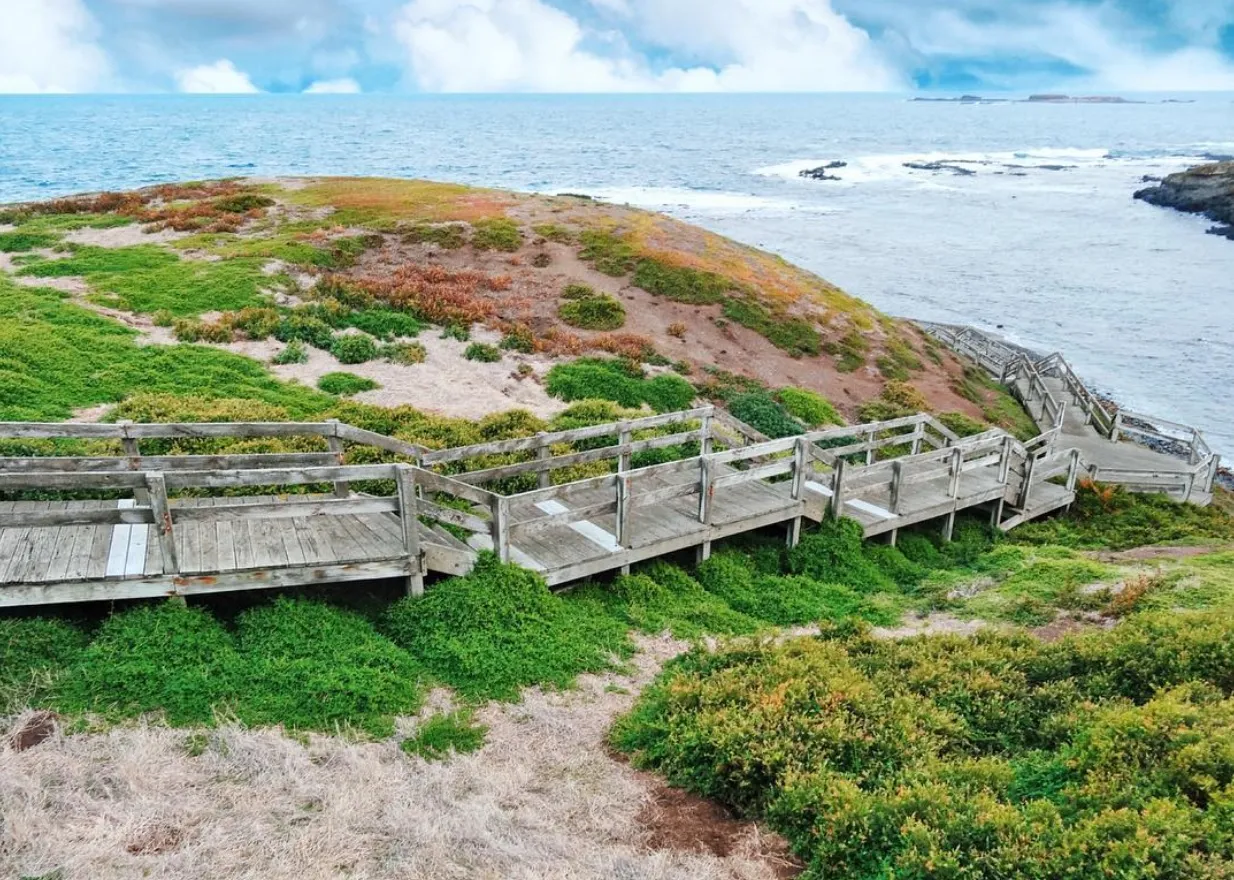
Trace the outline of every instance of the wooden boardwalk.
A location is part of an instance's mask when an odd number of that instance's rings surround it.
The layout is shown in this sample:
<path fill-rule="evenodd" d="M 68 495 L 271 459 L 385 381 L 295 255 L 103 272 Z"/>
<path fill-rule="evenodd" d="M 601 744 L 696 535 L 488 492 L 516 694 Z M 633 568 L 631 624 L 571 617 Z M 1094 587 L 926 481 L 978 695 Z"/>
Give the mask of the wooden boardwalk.
<path fill-rule="evenodd" d="M 928 415 L 821 431 L 773 441 L 720 410 L 707 408 L 457 449 L 431 450 L 339 423 L 287 424 L 76 425 L 15 423 L 0 425 L 0 438 L 92 444 L 96 454 L 0 458 L 0 545 L 0 606 L 107 600 L 391 578 L 403 579 L 412 595 L 422 592 L 426 574 L 466 574 L 482 549 L 541 573 L 552 586 L 691 548 L 705 558 L 715 540 L 780 525 L 789 544 L 797 542 L 804 522 L 844 516 L 860 522 L 867 536 L 885 535 L 893 542 L 901 529 L 934 519 L 948 538 L 958 512 L 979 507 L 1004 529 L 1071 503 L 1080 453 L 1054 448 L 1044 436 L 1026 445 L 998 430 L 962 440 Z M 190 447 L 206 441 L 271 437 L 308 437 L 321 451 L 247 455 L 141 454 L 141 443 Z M 607 462 L 608 475 L 562 483 L 570 467 Z M 653 452 L 666 461 L 638 468 L 639 455 Z M 349 457 L 386 460 L 378 464 L 347 464 Z M 512 480 L 525 491 L 499 493 Z"/>
<path fill-rule="evenodd" d="M 1078 450 L 1086 476 L 1098 481 L 1120 485 L 1137 492 L 1161 492 L 1176 500 L 1205 505 L 1211 502 L 1214 483 L 1221 463 L 1198 428 L 1105 404 L 1082 382 L 1059 352 L 1040 358 L 975 328 L 919 322 L 926 331 L 976 362 L 1014 391 L 1042 431 L 1050 435 L 1052 445 Z"/>

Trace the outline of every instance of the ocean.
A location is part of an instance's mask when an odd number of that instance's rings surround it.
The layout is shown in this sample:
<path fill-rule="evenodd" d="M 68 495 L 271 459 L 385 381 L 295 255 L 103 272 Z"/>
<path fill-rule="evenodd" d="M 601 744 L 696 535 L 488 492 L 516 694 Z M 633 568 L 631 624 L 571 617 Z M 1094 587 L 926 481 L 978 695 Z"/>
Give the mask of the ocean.
<path fill-rule="evenodd" d="M 1234 242 L 1204 234 L 1208 221 L 1133 201 L 1144 176 L 1162 176 L 1214 157 L 1234 155 L 1234 95 L 1173 96 L 1195 102 L 1126 104 L 924 103 L 897 96 L 507 96 L 0 97 L 0 202 L 210 177 L 337 174 L 417 177 L 534 191 L 582 193 L 662 211 L 782 255 L 896 316 L 985 326 L 1036 350 L 1062 350 L 1083 378 L 1127 407 L 1202 427 L 1217 450 L 1234 457 L 1234 409 L 1225 384 L 1234 381 Z M 844 161 L 828 181 L 802 179 L 799 170 Z M 940 170 L 911 169 L 905 163 L 943 163 Z"/>

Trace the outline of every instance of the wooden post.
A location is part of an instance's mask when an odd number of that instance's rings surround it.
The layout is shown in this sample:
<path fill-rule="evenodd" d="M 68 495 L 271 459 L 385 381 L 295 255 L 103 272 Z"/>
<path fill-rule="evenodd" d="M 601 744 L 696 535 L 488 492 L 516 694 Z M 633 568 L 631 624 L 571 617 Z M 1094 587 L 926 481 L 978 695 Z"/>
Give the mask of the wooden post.
<path fill-rule="evenodd" d="M 537 460 L 542 464 L 542 468 L 539 472 L 538 477 L 538 488 L 543 489 L 550 488 L 552 484 L 550 468 L 543 464 L 549 460 L 551 456 L 551 449 L 545 432 L 540 432 L 536 435 L 538 440 L 537 449 Z"/>
<path fill-rule="evenodd" d="M 1027 511 L 1032 483 L 1033 474 L 1037 458 L 1034 454 L 1028 458 L 1026 462 L 1023 486 L 1022 485 L 1019 501 L 1019 506 L 1022 511 Z"/>
<path fill-rule="evenodd" d="M 794 501 L 800 501 L 803 495 L 809 459 L 809 441 L 805 438 L 798 438 L 795 444 L 792 475 L 791 494 Z M 790 548 L 797 546 L 800 541 L 802 525 L 802 517 L 800 513 L 791 520 L 788 528 L 787 543 Z"/>
<path fill-rule="evenodd" d="M 699 522 L 711 526 L 714 489 L 714 464 L 711 458 L 700 458 L 700 487 L 699 510 Z"/>
<path fill-rule="evenodd" d="M 1220 467 L 1221 456 L 1213 455 L 1211 460 L 1209 472 L 1205 484 L 1204 490 L 1207 494 L 1212 492 L 1214 483 Z"/>
<path fill-rule="evenodd" d="M 619 424 L 619 445 L 624 448 L 632 442 L 632 433 L 627 422 L 624 421 Z M 627 451 L 622 451 L 619 458 L 618 473 L 625 473 L 631 469 L 632 461 L 632 455 Z"/>
<path fill-rule="evenodd" d="M 344 442 L 338 435 L 339 420 L 330 418 L 327 422 L 331 427 L 326 437 L 329 451 L 334 455 L 338 466 L 344 466 Z M 344 499 L 350 497 L 350 487 L 348 482 L 339 481 L 334 484 L 334 493 L 336 497 Z"/>
<path fill-rule="evenodd" d="M 1080 465 L 1080 459 L 1081 455 L 1079 449 L 1072 449 L 1070 456 L 1070 463 L 1066 485 L 1067 491 L 1074 491 L 1077 482 Z"/>
<path fill-rule="evenodd" d="M 148 495 L 154 518 L 154 527 L 159 539 L 163 563 L 164 575 L 179 573 L 177 553 L 174 538 L 172 515 L 170 510 L 165 479 L 162 473 L 151 473 L 146 476 Z"/>
<path fill-rule="evenodd" d="M 1118 442 L 1120 438 L 1122 421 L 1122 411 L 1118 410 L 1115 415 L 1110 438 L 1112 442 Z"/>
<path fill-rule="evenodd" d="M 898 529 L 892 529 L 888 534 L 888 540 L 889 546 L 894 547 L 897 545 L 898 537 Z"/>
<path fill-rule="evenodd" d="M 1001 524 L 1005 503 L 1005 497 L 1000 497 L 993 506 L 991 514 L 990 526 L 997 529 Z"/>
<path fill-rule="evenodd" d="M 872 430 L 867 433 L 866 440 L 867 444 L 866 459 L 866 466 L 869 466 L 873 464 L 875 460 L 875 450 L 873 447 L 876 437 L 875 432 Z"/>
<path fill-rule="evenodd" d="M 956 511 L 952 510 L 946 517 L 942 538 L 944 542 L 949 542 L 953 539 L 954 528 L 956 517 Z"/>
<path fill-rule="evenodd" d="M 495 495 L 491 501 L 492 521 L 492 533 L 494 550 L 501 562 L 508 563 L 510 558 L 509 515 L 508 501 L 505 497 Z"/>
<path fill-rule="evenodd" d="M 903 464 L 901 460 L 897 460 L 892 463 L 892 477 L 890 489 L 890 497 L 889 508 L 892 513 L 898 515 L 900 511 L 901 492 L 903 476 Z"/>
<path fill-rule="evenodd" d="M 130 435 L 129 429 L 133 423 L 129 420 L 117 422 L 123 433 L 121 442 L 124 454 L 129 460 L 129 469 L 135 471 L 141 470 L 142 466 L 140 459 L 139 441 Z M 140 505 L 148 505 L 150 502 L 148 490 L 139 488 L 134 490 L 134 501 Z"/>
<path fill-rule="evenodd" d="M 700 450 L 702 455 L 707 455 L 711 453 L 712 449 L 712 425 L 714 406 L 712 410 L 703 415 L 701 422 L 700 433 Z"/>
<path fill-rule="evenodd" d="M 953 499 L 958 497 L 960 480 L 963 468 L 963 450 L 959 448 L 954 448 L 951 454 L 950 467 L 950 494 Z"/>
<path fill-rule="evenodd" d="M 629 474 L 622 474 L 617 477 L 616 488 L 616 541 L 624 548 L 629 549 L 631 545 L 629 517 L 630 519 L 631 487 Z"/>
<path fill-rule="evenodd" d="M 419 533 L 418 509 L 416 493 L 415 471 L 410 465 L 400 464 L 396 470 L 396 479 L 399 508 L 405 550 L 408 556 L 410 565 L 407 586 L 408 596 L 418 597 L 424 594 L 424 576 Z"/>
<path fill-rule="evenodd" d="M 1199 440 L 1199 434 L 1198 429 L 1193 428 L 1189 453 L 1188 463 L 1193 466 L 1199 463 L 1199 456 L 1198 452 Z"/>
<path fill-rule="evenodd" d="M 1003 441 L 1000 461 L 999 482 L 1005 485 L 1009 482 L 1009 475 L 1012 455 L 1014 444 L 1014 438 L 1009 435 L 1002 439 Z"/>
<path fill-rule="evenodd" d="M 912 441 L 911 454 L 914 456 L 920 454 L 925 432 L 925 425 L 924 421 L 918 421 Z"/>
<path fill-rule="evenodd" d="M 847 466 L 845 461 L 842 457 L 837 459 L 834 470 L 833 485 L 833 491 L 830 508 L 831 518 L 836 521 L 842 517 L 843 507 L 843 484 L 844 474 Z"/>

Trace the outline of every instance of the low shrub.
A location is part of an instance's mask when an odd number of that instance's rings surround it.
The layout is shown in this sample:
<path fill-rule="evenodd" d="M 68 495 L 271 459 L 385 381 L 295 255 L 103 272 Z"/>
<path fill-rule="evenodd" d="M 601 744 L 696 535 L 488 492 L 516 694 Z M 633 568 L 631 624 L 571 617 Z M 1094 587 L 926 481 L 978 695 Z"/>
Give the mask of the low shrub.
<path fill-rule="evenodd" d="M 541 577 L 523 568 L 501 564 L 493 554 L 482 554 L 470 575 L 441 582 L 421 598 L 403 600 L 390 609 L 385 625 L 392 639 L 412 655 L 427 671 L 468 698 L 514 700 L 522 687 L 539 684 L 565 687 L 581 672 L 608 669 L 614 655 L 629 652 L 625 627 L 606 615 L 597 614 L 552 594 Z"/>
<path fill-rule="evenodd" d="M 359 334 L 346 334 L 335 337 L 330 349 L 331 354 L 342 364 L 351 365 L 362 363 L 375 359 L 378 355 L 378 348 L 371 336 Z"/>
<path fill-rule="evenodd" d="M 380 347 L 379 353 L 382 358 L 397 364 L 410 366 L 424 363 L 427 358 L 427 352 L 423 344 L 416 342 L 399 342 Z"/>
<path fill-rule="evenodd" d="M 535 352 L 535 340 L 531 330 L 524 326 L 517 326 L 508 330 L 503 336 L 499 344 L 500 349 L 527 354 Z"/>
<path fill-rule="evenodd" d="M 0 233 L 0 253 L 23 253 L 38 249 L 51 248 L 60 242 L 61 235 L 48 232 L 29 232 L 18 230 Z"/>
<path fill-rule="evenodd" d="M 580 258 L 592 264 L 598 272 L 614 277 L 622 277 L 634 270 L 637 258 L 633 246 L 622 236 L 602 230 L 583 230 L 578 237 L 582 247 L 579 254 Z"/>
<path fill-rule="evenodd" d="M 819 394 L 810 390 L 792 387 L 784 387 L 776 393 L 775 398 L 789 415 L 801 422 L 808 428 L 817 428 L 830 425 L 843 425 L 844 421 L 832 404 Z"/>
<path fill-rule="evenodd" d="M 242 613 L 237 624 L 238 643 L 245 665 L 239 714 L 249 725 L 283 725 L 289 729 L 323 730 L 352 727 L 381 738 L 394 733 L 393 716 L 413 714 L 421 707 L 421 672 L 409 655 L 376 632 L 368 621 L 356 614 L 321 603 L 280 597 L 274 603 Z"/>
<path fill-rule="evenodd" d="M 867 354 L 869 350 L 869 343 L 859 330 L 851 330 L 839 339 L 829 341 L 823 345 L 823 351 L 835 358 L 837 370 L 842 373 L 853 372 L 865 365 Z"/>
<path fill-rule="evenodd" d="M 894 589 L 895 584 L 863 550 L 863 527 L 855 520 L 841 519 L 826 522 L 807 532 L 797 546 L 788 553 L 788 566 L 790 573 L 805 576 L 820 582 L 843 584 L 863 594 Z"/>
<path fill-rule="evenodd" d="M 44 699 L 56 678 L 77 661 L 86 643 L 86 637 L 80 630 L 66 622 L 53 618 L 0 618 L 0 716 L 13 714 L 28 706 L 34 706 Z"/>
<path fill-rule="evenodd" d="M 234 335 L 232 328 L 226 324 L 205 322 L 193 319 L 178 319 L 173 322 L 173 333 L 179 341 L 189 343 L 202 343 L 225 344 L 233 341 Z"/>
<path fill-rule="evenodd" d="M 517 251 L 523 246 L 523 235 L 517 223 L 505 218 L 479 220 L 472 224 L 473 228 L 472 245 L 479 250 L 494 250 L 513 253 Z"/>
<path fill-rule="evenodd" d="M 547 374 L 545 386 L 549 394 L 569 402 L 593 399 L 610 400 L 624 407 L 637 408 L 645 404 L 660 414 L 688 409 L 696 397 L 695 389 L 685 380 L 674 374 L 663 374 L 648 379 L 640 367 L 627 361 L 598 358 L 582 358 L 570 363 L 555 365 Z"/>
<path fill-rule="evenodd" d="M 403 242 L 409 244 L 425 243 L 432 244 L 450 250 L 460 249 L 466 245 L 468 240 L 466 225 L 459 223 L 429 223 L 425 222 L 416 224 L 402 232 Z"/>
<path fill-rule="evenodd" d="M 248 192 L 222 197 L 214 200 L 213 205 L 219 211 L 225 213 L 244 214 L 248 212 L 273 206 L 276 202 L 272 198 L 256 193 Z"/>
<path fill-rule="evenodd" d="M 308 353 L 303 342 L 297 339 L 293 339 L 273 358 L 272 363 L 280 365 L 302 364 L 308 362 Z"/>
<path fill-rule="evenodd" d="M 297 339 L 321 350 L 329 351 L 334 343 L 334 335 L 331 326 L 322 319 L 297 311 L 284 317 L 273 334 L 277 340 L 287 343 Z"/>
<path fill-rule="evenodd" d="M 1226 614 L 1136 615 L 1116 629 L 1046 644 L 1024 636 L 983 633 L 976 636 L 878 640 L 854 624 L 825 627 L 821 638 L 734 645 L 714 654 L 702 648 L 673 663 L 613 730 L 612 741 L 640 766 L 660 770 L 674 784 L 722 801 L 744 814 L 764 817 L 789 840 L 817 878 L 963 877 L 969 880 L 1107 876 L 1148 880 L 1220 877 L 1234 860 L 1234 838 L 1227 814 L 1234 771 L 1234 623 Z"/>
<path fill-rule="evenodd" d="M 376 381 L 350 373 L 341 371 L 324 374 L 320 377 L 317 384 L 319 389 L 324 392 L 340 396 L 350 396 L 381 387 Z"/>
<path fill-rule="evenodd" d="M 483 746 L 488 729 L 486 725 L 475 723 L 473 710 L 462 710 L 456 712 L 435 715 L 420 725 L 413 736 L 403 741 L 399 746 L 405 753 L 418 756 L 429 761 L 443 760 L 454 754 L 464 754 L 476 751 Z"/>
<path fill-rule="evenodd" d="M 625 309 L 621 302 L 609 294 L 598 292 L 586 285 L 573 284 L 567 287 L 562 296 L 566 301 L 559 306 L 558 315 L 566 324 L 583 329 L 602 331 L 613 331 L 624 325 L 626 317 Z"/>
<path fill-rule="evenodd" d="M 986 430 L 986 426 L 981 422 L 971 418 L 962 413 L 956 412 L 938 414 L 938 421 L 960 437 L 971 436 L 982 433 Z"/>
<path fill-rule="evenodd" d="M 342 320 L 340 326 L 351 326 L 383 341 L 391 341 L 398 337 L 416 337 L 424 328 L 424 324 L 412 314 L 391 308 L 370 308 L 349 313 Z"/>
<path fill-rule="evenodd" d="M 227 315 L 225 319 L 227 324 L 251 340 L 263 340 L 274 334 L 281 322 L 281 316 L 274 308 L 250 307 Z"/>
<path fill-rule="evenodd" d="M 124 611 L 108 618 L 60 683 L 57 708 L 68 713 L 96 713 L 108 719 L 128 718 L 160 711 L 171 725 L 212 724 L 216 708 L 235 703 L 243 664 L 231 636 L 208 612 L 169 601 Z"/>
<path fill-rule="evenodd" d="M 790 416 L 786 410 L 771 395 L 764 391 L 755 391 L 738 395 L 729 401 L 729 410 L 733 416 L 771 438 L 776 439 L 804 434 L 804 426 Z"/>
<path fill-rule="evenodd" d="M 500 361 L 502 356 L 500 349 L 496 346 L 488 344 L 475 342 L 469 345 L 464 352 L 465 359 L 478 362 L 487 363 L 495 363 Z"/>
<path fill-rule="evenodd" d="M 453 339 L 459 342 L 468 342 L 470 339 L 470 331 L 468 327 L 460 324 L 446 324 L 442 329 L 440 336 L 443 339 Z"/>

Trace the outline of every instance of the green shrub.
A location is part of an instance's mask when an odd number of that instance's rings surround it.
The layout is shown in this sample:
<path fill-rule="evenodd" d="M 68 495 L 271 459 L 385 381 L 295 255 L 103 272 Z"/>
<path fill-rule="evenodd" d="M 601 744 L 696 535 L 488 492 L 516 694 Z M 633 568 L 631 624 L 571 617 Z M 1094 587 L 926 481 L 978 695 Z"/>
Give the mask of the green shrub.
<path fill-rule="evenodd" d="M 568 686 L 580 672 L 603 670 L 610 665 L 612 656 L 629 650 L 624 627 L 607 616 L 591 613 L 552 594 L 538 574 L 513 566 L 500 564 L 492 554 L 482 554 L 471 575 L 441 582 L 421 598 L 403 600 L 390 609 L 386 625 L 391 637 L 433 675 L 471 699 L 516 699 L 520 688 L 536 684 Z"/>
<path fill-rule="evenodd" d="M 593 264 L 597 271 L 613 277 L 622 277 L 633 271 L 636 261 L 636 255 L 634 249 L 624 237 L 601 230 L 583 230 L 578 237 L 582 247 L 579 254 L 580 258 Z"/>
<path fill-rule="evenodd" d="M 257 193 L 239 193 L 235 195 L 218 198 L 213 203 L 214 207 L 225 213 L 243 214 L 253 210 L 270 207 L 275 204 L 274 199 Z"/>
<path fill-rule="evenodd" d="M 830 425 L 843 425 L 844 421 L 832 404 L 819 394 L 810 390 L 792 387 L 784 387 L 774 395 L 789 415 L 803 423 L 807 428 L 818 428 Z"/>
<path fill-rule="evenodd" d="M 443 327 L 440 336 L 443 339 L 453 339 L 459 342 L 468 342 L 470 339 L 470 332 L 468 327 L 457 324 L 450 324 Z"/>
<path fill-rule="evenodd" d="M 52 233 L 19 231 L 0 232 L 0 253 L 21 253 L 41 249 L 50 248 L 59 243 L 61 235 Z"/>
<path fill-rule="evenodd" d="M 516 252 L 523 246 L 523 235 L 517 223 L 508 219 L 500 218 L 476 221 L 473 225 L 472 245 L 476 248 L 482 250 L 495 250 L 507 252 Z"/>
<path fill-rule="evenodd" d="M 44 699 L 55 678 L 67 667 L 75 663 L 86 643 L 86 638 L 81 631 L 67 623 L 54 618 L 0 618 L 0 715 L 13 714 Z"/>
<path fill-rule="evenodd" d="M 293 339 L 276 355 L 272 362 L 277 365 L 281 365 L 302 364 L 308 362 L 308 353 L 303 343 L 297 339 Z"/>
<path fill-rule="evenodd" d="M 499 348 L 493 345 L 476 342 L 470 344 L 466 349 L 464 353 L 465 359 L 478 362 L 487 363 L 495 363 L 500 361 L 502 356 Z"/>
<path fill-rule="evenodd" d="M 403 241 L 408 244 L 427 243 L 451 250 L 462 248 L 467 242 L 467 229 L 464 224 L 456 223 L 437 224 L 424 222 L 416 224 L 403 233 Z"/>
<path fill-rule="evenodd" d="M 337 335 L 330 349 L 332 355 L 343 364 L 352 365 L 366 362 L 375 359 L 378 355 L 378 348 L 371 336 L 357 334 Z"/>
<path fill-rule="evenodd" d="M 500 349 L 527 354 L 535 352 L 535 340 L 531 331 L 524 327 L 517 327 L 504 334 L 499 344 Z"/>
<path fill-rule="evenodd" d="M 381 357 L 394 363 L 408 366 L 425 363 L 427 356 L 427 352 L 423 344 L 416 342 L 401 342 L 382 346 L 379 351 Z"/>
<path fill-rule="evenodd" d="M 764 391 L 756 391 L 738 395 L 729 401 L 729 409 L 733 416 L 771 438 L 776 439 L 804 434 L 804 427 L 789 415 L 783 407 Z"/>
<path fill-rule="evenodd" d="M 272 308 L 250 307 L 225 316 L 226 323 L 252 340 L 263 340 L 273 335 L 278 328 L 282 319 L 278 312 Z"/>
<path fill-rule="evenodd" d="M 329 324 L 319 318 L 296 311 L 285 317 L 274 331 L 275 338 L 282 342 L 289 343 L 294 340 L 299 340 L 321 350 L 329 351 L 334 343 L 334 334 Z"/>
<path fill-rule="evenodd" d="M 959 412 L 949 412 L 938 415 L 939 422 L 956 434 L 961 437 L 971 436 L 982 433 L 987 429 L 984 424 Z"/>
<path fill-rule="evenodd" d="M 554 224 L 550 223 L 533 226 L 533 232 L 544 239 L 562 244 L 572 244 L 576 243 L 578 237 L 576 233 L 570 229 L 559 224 Z"/>
<path fill-rule="evenodd" d="M 836 359 L 836 367 L 839 372 L 844 373 L 853 372 L 865 365 L 869 344 L 866 338 L 857 330 L 851 330 L 838 340 L 832 340 L 823 345 L 823 350 Z"/>
<path fill-rule="evenodd" d="M 736 286 L 728 279 L 716 274 L 685 267 L 675 266 L 645 258 L 638 261 L 632 283 L 650 293 L 678 302 L 699 305 L 723 303 L 728 295 Z"/>
<path fill-rule="evenodd" d="M 356 614 L 316 602 L 279 597 L 274 603 L 245 612 L 239 618 L 237 632 L 245 669 L 239 715 L 252 725 L 283 725 L 290 729 L 329 730 L 341 727 L 354 727 L 381 738 L 394 733 L 393 716 L 416 713 L 421 704 L 420 670 L 408 654 L 377 633 L 368 621 Z"/>
<path fill-rule="evenodd" d="M 843 584 L 863 594 L 893 589 L 895 583 L 865 554 L 863 546 L 863 528 L 856 520 L 841 519 L 836 521 L 827 521 L 806 533 L 797 547 L 793 548 L 788 555 L 790 573 L 803 575 L 819 582 Z"/>
<path fill-rule="evenodd" d="M 585 400 L 608 400 L 628 408 L 637 408 L 645 404 L 660 414 L 688 409 L 696 397 L 695 388 L 676 374 L 662 374 L 648 380 L 640 367 L 617 359 L 582 358 L 570 363 L 555 365 L 547 374 L 545 387 L 549 394 L 569 402 Z"/>
<path fill-rule="evenodd" d="M 390 341 L 398 337 L 416 337 L 424 328 L 424 324 L 411 314 L 390 308 L 371 308 L 349 313 L 344 320 L 344 325 L 358 329 L 384 341 Z"/>
<path fill-rule="evenodd" d="M 574 591 L 568 598 L 572 603 L 597 606 L 624 623 L 651 635 L 668 631 L 678 638 L 697 638 L 710 634 L 755 634 L 764 624 L 730 607 L 723 599 L 708 593 L 701 585 L 682 570 L 665 562 L 657 561 L 647 566 L 637 574 L 617 578 L 611 587 L 589 587 Z"/>
<path fill-rule="evenodd" d="M 319 379 L 317 384 L 319 389 L 325 393 L 342 396 L 351 396 L 381 387 L 376 381 L 347 372 L 333 372 L 322 375 Z"/>
<path fill-rule="evenodd" d="M 608 294 L 599 292 L 587 285 L 571 284 L 565 290 L 562 295 L 566 301 L 558 309 L 559 316 L 565 323 L 578 328 L 601 331 L 609 331 L 618 329 L 625 324 L 626 315 L 624 307 L 620 301 Z"/>
<path fill-rule="evenodd" d="M 162 712 L 171 725 L 209 724 L 213 721 L 215 708 L 234 702 L 243 665 L 231 635 L 206 611 L 167 601 L 154 605 L 138 607 L 109 617 L 61 682 L 58 708 L 69 713 L 93 712 L 110 719 L 128 718 L 149 712 Z"/>
<path fill-rule="evenodd" d="M 701 648 L 672 664 L 613 731 L 613 742 L 639 765 L 660 770 L 674 783 L 768 821 L 785 835 L 818 878 L 951 877 L 984 880 L 1070 877 L 1169 878 L 1220 877 L 1234 858 L 1229 793 L 1234 785 L 1234 624 L 1226 614 L 1138 615 L 1116 629 L 1046 644 L 1027 637 L 984 633 L 975 636 L 877 640 L 853 624 L 825 627 L 821 638 L 731 646 L 715 654 Z"/>
<path fill-rule="evenodd" d="M 173 324 L 173 333 L 179 341 L 189 343 L 204 343 L 225 344 L 233 341 L 234 335 L 232 328 L 225 323 L 209 323 L 191 319 L 177 319 Z"/>
<path fill-rule="evenodd" d="M 456 712 L 436 715 L 419 725 L 414 736 L 403 741 L 400 746 L 405 753 L 416 755 L 429 761 L 442 760 L 454 754 L 464 754 L 476 751 L 482 747 L 488 730 L 487 726 L 475 723 L 473 710 L 464 710 Z"/>

